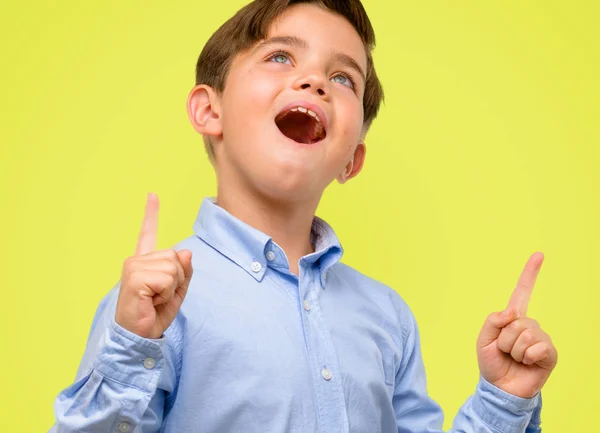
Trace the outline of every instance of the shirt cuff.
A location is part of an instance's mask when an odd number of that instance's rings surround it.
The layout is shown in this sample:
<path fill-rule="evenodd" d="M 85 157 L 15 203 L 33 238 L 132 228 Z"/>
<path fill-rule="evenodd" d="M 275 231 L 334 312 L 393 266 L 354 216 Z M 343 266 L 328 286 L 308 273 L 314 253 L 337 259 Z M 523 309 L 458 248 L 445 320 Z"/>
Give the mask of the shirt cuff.
<path fill-rule="evenodd" d="M 531 428 L 530 421 L 534 421 L 537 427 L 539 423 L 541 404 L 541 393 L 531 398 L 522 398 L 511 394 L 504 391 L 490 383 L 481 376 L 473 400 L 473 410 L 484 422 L 501 432 L 522 432 L 527 428 Z M 535 409 L 537 415 L 531 419 Z"/>
<path fill-rule="evenodd" d="M 100 345 L 94 365 L 95 369 L 104 376 L 112 380 L 148 393 L 154 393 L 157 387 L 159 378 L 165 362 L 163 353 L 163 349 L 166 339 L 164 335 L 159 339 L 150 339 L 141 337 L 123 328 L 112 317 L 111 322 L 99 344 Z"/>

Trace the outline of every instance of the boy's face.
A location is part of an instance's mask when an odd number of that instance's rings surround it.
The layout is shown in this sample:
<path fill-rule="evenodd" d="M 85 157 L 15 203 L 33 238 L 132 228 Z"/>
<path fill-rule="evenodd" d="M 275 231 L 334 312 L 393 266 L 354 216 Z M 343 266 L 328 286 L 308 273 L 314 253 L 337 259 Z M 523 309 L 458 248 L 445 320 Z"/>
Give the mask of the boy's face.
<path fill-rule="evenodd" d="M 228 178 L 233 174 L 240 181 L 272 199 L 285 200 L 318 200 L 326 186 L 337 177 L 342 182 L 357 174 L 361 169 L 365 151 L 363 142 L 363 98 L 367 61 L 365 49 L 360 36 L 346 19 L 315 5 L 299 4 L 289 7 L 271 26 L 268 37 L 234 59 L 223 92 L 218 100 L 218 115 L 222 132 L 214 144 L 217 172 Z"/>

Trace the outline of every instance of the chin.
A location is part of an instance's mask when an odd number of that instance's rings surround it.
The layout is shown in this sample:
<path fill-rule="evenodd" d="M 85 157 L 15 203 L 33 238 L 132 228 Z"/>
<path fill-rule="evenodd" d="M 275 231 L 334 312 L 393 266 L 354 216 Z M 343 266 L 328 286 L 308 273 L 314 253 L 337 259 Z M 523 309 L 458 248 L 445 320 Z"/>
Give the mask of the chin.
<path fill-rule="evenodd" d="M 259 173 L 261 179 L 257 182 L 256 186 L 262 195 L 272 200 L 283 202 L 290 202 L 318 200 L 323 192 L 311 171 L 288 165 L 289 166 L 279 166 L 278 170 L 270 169 L 267 175 Z"/>

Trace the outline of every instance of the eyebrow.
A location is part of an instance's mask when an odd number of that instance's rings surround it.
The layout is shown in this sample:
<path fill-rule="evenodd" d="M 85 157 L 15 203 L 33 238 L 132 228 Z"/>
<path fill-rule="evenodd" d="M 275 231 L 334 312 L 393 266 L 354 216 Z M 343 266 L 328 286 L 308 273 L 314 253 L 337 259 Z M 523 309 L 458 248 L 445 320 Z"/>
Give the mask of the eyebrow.
<path fill-rule="evenodd" d="M 308 44 L 305 40 L 295 36 L 276 36 L 278 37 L 273 37 L 266 40 L 262 42 L 257 46 L 256 50 L 258 50 L 265 46 L 272 45 L 283 44 L 281 45 L 295 46 L 304 49 L 308 49 Z"/>
<path fill-rule="evenodd" d="M 256 51 L 266 46 L 273 45 L 283 45 L 294 46 L 303 49 L 308 49 L 309 47 L 308 43 L 303 39 L 296 36 L 276 36 L 263 41 L 256 47 Z M 358 63 L 349 55 L 337 51 L 332 54 L 331 58 L 334 62 L 338 62 L 347 67 L 354 69 L 362 78 L 366 83 L 366 75 Z"/>
<path fill-rule="evenodd" d="M 353 69 L 362 77 L 363 81 L 367 82 L 366 81 L 366 76 L 359 64 L 351 57 L 349 55 L 339 52 L 335 52 L 332 56 L 333 60 Z"/>

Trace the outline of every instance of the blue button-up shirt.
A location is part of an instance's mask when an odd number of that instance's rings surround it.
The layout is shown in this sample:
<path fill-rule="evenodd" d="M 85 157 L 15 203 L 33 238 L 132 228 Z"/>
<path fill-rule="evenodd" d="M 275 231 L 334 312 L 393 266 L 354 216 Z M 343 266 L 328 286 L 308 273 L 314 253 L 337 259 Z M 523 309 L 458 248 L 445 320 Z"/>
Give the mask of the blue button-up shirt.
<path fill-rule="evenodd" d="M 202 204 L 193 228 L 195 234 L 173 247 L 177 250 L 185 248 L 192 251 L 193 276 L 181 311 L 160 339 L 144 339 L 122 328 L 114 321 L 119 283 L 102 299 L 94 317 L 85 352 L 74 382 L 57 396 L 54 406 L 57 421 L 50 432 L 162 432 L 166 433 L 285 432 L 362 432 L 440 433 L 444 417 L 440 407 L 428 396 L 417 325 L 409 307 L 395 291 L 340 262 L 343 250 L 332 228 L 320 218 L 314 217 L 311 238 L 315 252 L 300 258 L 298 277 L 291 273 L 285 252 L 267 235 L 245 224 L 207 198 Z M 464 403 L 454 420 L 451 432 L 539 432 L 541 396 L 525 399 L 510 395 L 480 378 L 472 396 Z"/>

